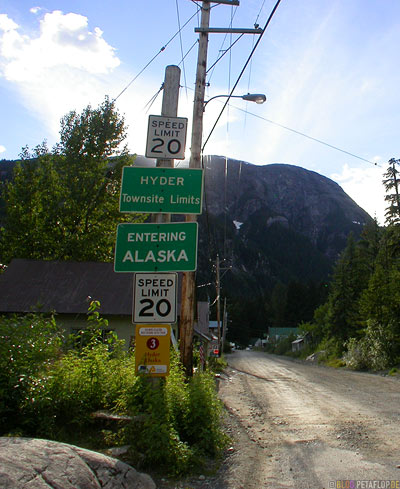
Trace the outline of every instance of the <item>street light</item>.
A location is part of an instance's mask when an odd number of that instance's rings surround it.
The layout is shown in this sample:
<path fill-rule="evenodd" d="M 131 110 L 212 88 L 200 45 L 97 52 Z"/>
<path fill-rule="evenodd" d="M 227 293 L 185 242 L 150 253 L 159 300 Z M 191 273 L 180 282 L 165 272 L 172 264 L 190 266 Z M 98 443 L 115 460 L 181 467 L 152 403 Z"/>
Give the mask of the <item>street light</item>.
<path fill-rule="evenodd" d="M 217 95 L 204 102 L 204 109 L 202 110 L 205 110 L 206 105 L 212 100 L 216 98 L 222 97 L 233 98 L 240 98 L 244 100 L 254 102 L 258 104 L 263 104 L 266 100 L 266 95 L 262 94 L 253 94 L 247 93 L 249 94 L 241 95 Z"/>

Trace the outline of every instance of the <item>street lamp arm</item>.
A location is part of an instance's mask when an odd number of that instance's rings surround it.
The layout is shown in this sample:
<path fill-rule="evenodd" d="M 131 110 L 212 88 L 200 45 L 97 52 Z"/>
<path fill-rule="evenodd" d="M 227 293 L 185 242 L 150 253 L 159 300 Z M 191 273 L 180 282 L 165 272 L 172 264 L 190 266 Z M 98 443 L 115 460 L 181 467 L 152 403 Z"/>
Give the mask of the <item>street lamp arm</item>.
<path fill-rule="evenodd" d="M 253 94 L 247 93 L 249 94 L 241 95 L 217 95 L 212 97 L 208 100 L 204 102 L 204 111 L 205 109 L 207 104 L 212 100 L 220 97 L 231 98 L 240 98 L 244 100 L 254 102 L 258 104 L 263 104 L 266 100 L 266 96 L 263 94 Z"/>

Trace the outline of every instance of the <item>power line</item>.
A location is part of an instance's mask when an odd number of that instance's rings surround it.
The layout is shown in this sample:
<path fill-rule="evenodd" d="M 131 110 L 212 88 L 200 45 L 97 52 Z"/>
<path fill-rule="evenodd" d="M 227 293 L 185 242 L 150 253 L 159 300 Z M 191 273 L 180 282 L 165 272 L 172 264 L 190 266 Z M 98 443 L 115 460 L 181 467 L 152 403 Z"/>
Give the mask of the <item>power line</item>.
<path fill-rule="evenodd" d="M 113 102 L 114 102 L 123 94 L 150 65 L 168 46 L 180 33 L 186 26 L 197 14 L 198 10 L 196 10 L 196 11 L 185 23 L 169 40 L 165 45 L 160 48 L 159 52 L 155 55 L 151 59 L 142 69 L 125 87 L 112 101 Z"/>
<path fill-rule="evenodd" d="M 381 167 L 382 166 L 377 164 L 379 163 L 373 162 L 355 154 L 314 137 L 276 122 L 259 115 L 240 108 L 236 106 L 231 106 L 240 111 L 253 116 L 257 118 L 265 121 L 292 132 L 302 136 L 313 141 L 317 142 L 330 148 L 348 155 L 368 163 L 377 166 Z"/>
<path fill-rule="evenodd" d="M 307 134 L 274 121 L 249 111 L 241 108 L 235 105 L 230 104 L 231 107 L 246 114 L 282 128 L 311 140 L 317 142 L 330 148 L 348 155 L 378 167 L 383 167 L 375 162 L 371 161 L 339 147 L 322 140 L 314 137 Z"/>
<path fill-rule="evenodd" d="M 277 1 L 262 31 L 249 56 L 232 89 L 221 111 L 204 144 L 203 143 L 202 151 L 204 151 L 204 148 L 209 140 L 223 113 L 230 99 L 240 80 L 244 73 L 244 72 L 260 42 L 272 19 L 281 1 L 282 0 L 277 0 Z"/>
<path fill-rule="evenodd" d="M 181 53 L 182 58 L 181 61 L 183 67 L 184 81 L 185 85 L 187 84 L 186 81 L 186 73 L 184 60 L 185 58 L 183 51 L 183 46 L 181 30 L 180 19 L 179 9 L 178 0 L 176 0 L 176 7 L 177 17 L 179 32 L 180 45 Z M 186 97 L 187 95 L 187 90 L 186 92 Z"/>

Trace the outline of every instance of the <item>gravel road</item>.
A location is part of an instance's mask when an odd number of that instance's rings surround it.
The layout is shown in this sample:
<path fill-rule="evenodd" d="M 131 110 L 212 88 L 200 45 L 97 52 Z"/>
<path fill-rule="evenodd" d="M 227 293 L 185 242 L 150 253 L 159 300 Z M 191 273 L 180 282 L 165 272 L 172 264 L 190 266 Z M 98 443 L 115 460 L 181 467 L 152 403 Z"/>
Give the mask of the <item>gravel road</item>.
<path fill-rule="evenodd" d="M 207 475 L 178 482 L 157 481 L 159 489 L 354 489 L 400 489 L 400 379 L 327 367 L 254 351 L 238 351 L 228 356 L 229 366 L 219 379 L 219 394 L 227 409 L 227 429 L 233 441 L 232 445 L 218 473 L 213 476 Z"/>
<path fill-rule="evenodd" d="M 398 378 L 335 369 L 252 351 L 238 351 L 228 356 L 229 367 L 221 378 L 219 389 L 220 395 L 229 413 L 229 429 L 234 440 L 233 449 L 222 467 L 218 480 L 210 481 L 208 487 L 232 489 L 284 489 L 373 488 L 400 487 L 400 405 L 400 383 Z"/>

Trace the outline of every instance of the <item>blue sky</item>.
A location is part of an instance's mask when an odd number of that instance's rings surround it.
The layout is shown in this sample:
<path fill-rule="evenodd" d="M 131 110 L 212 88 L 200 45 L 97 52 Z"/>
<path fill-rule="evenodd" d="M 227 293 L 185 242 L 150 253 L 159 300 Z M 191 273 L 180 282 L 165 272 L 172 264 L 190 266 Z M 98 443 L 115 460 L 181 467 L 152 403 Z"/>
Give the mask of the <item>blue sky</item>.
<path fill-rule="evenodd" d="M 391 157 L 399 158 L 400 96 L 399 40 L 400 36 L 400 2 L 396 0 L 282 0 L 278 9 L 235 93 L 265 93 L 268 100 L 262 106 L 235 99 L 223 116 L 205 149 L 205 154 L 219 154 L 261 165 L 275 163 L 293 164 L 318 172 L 338 182 L 355 201 L 382 223 L 384 209 L 382 171 Z M 194 29 L 198 24 L 197 5 L 190 0 L 104 1 L 45 0 L 37 2 L 22 0 L 0 0 L 0 158 L 15 159 L 24 145 L 34 146 L 46 138 L 50 146 L 57 141 L 60 118 L 71 109 L 80 110 L 89 103 L 95 106 L 107 95 L 115 98 L 178 31 L 178 14 L 181 27 L 193 14 L 194 18 L 117 100 L 118 108 L 128 123 L 128 146 L 133 153 L 144 154 L 148 114 L 160 114 L 161 94 L 147 112 L 146 105 L 158 91 L 163 81 L 165 67 L 170 64 L 178 65 L 197 39 Z M 255 41 L 252 35 L 245 35 L 215 67 L 208 79 L 207 97 L 229 93 Z M 263 26 L 275 2 L 270 0 L 242 0 L 239 8 L 217 4 L 211 11 L 211 27 L 252 27 L 256 21 Z M 178 116 L 191 118 L 197 49 L 196 45 L 187 55 L 182 66 L 181 89 Z M 209 42 L 208 66 L 237 38 L 213 33 Z M 204 134 L 206 138 L 222 106 L 220 98 L 209 104 L 205 113 Z M 277 123 L 323 141 L 371 162 L 367 162 L 321 144 L 281 127 Z"/>

